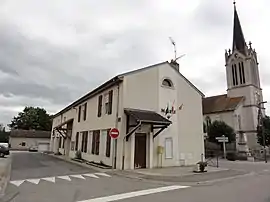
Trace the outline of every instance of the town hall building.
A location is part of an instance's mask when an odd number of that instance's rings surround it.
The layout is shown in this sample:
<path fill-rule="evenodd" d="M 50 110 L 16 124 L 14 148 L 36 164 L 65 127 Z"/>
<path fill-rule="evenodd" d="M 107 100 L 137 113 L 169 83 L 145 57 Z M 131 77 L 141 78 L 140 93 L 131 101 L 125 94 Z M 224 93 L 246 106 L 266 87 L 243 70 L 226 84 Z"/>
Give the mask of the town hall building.
<path fill-rule="evenodd" d="M 257 142 L 257 134 L 256 130 L 258 122 L 258 109 L 261 107 L 263 99 L 259 73 L 257 54 L 255 50 L 252 46 L 251 41 L 247 46 L 244 36 L 236 8 L 234 4 L 234 14 L 233 37 L 232 49 L 226 50 L 225 55 L 225 61 L 227 85 L 227 94 L 226 94 L 203 98 L 203 107 L 204 121 L 206 125 L 209 125 L 211 121 L 218 120 L 222 120 L 235 129 L 237 139 L 236 144 L 237 151 L 248 152 L 261 148 Z"/>
<path fill-rule="evenodd" d="M 200 161 L 204 156 L 203 116 L 202 111 L 202 101 L 203 93 L 199 90 L 185 77 L 179 71 L 179 65 L 174 61 L 169 62 L 164 62 L 116 76 L 84 96 L 54 115 L 53 122 L 51 140 L 51 150 L 55 153 L 59 152 L 74 159 L 77 151 L 81 151 L 82 158 L 88 161 L 105 164 L 114 168 L 121 169 L 127 169 L 159 167 L 193 165 Z M 110 139 L 109 131 L 113 128 L 119 129 L 119 136 L 117 140 Z"/>

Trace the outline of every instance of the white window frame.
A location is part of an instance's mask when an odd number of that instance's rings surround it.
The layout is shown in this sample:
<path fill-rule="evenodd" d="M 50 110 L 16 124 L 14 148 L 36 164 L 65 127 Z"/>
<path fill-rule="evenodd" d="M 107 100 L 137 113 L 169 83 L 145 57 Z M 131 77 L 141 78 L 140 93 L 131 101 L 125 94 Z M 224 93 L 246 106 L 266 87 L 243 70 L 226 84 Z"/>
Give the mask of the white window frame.
<path fill-rule="evenodd" d="M 169 138 L 165 138 L 164 146 L 165 148 L 165 159 L 172 159 L 173 157 L 173 138 L 171 137 L 167 137 Z M 167 145 L 168 147 L 167 143 L 169 143 L 171 148 L 170 147 L 171 151 L 168 151 L 168 149 Z"/>

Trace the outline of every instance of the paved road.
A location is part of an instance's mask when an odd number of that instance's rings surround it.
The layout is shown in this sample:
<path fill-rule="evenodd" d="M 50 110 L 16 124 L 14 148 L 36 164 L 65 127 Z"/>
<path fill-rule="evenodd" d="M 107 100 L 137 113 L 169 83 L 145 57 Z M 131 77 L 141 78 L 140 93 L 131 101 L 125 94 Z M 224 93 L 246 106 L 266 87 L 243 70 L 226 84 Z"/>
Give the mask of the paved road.
<path fill-rule="evenodd" d="M 90 170 L 86 168 L 72 164 L 69 163 L 62 160 L 56 159 L 57 158 L 45 154 L 32 152 L 16 152 L 11 155 L 12 161 L 12 167 L 11 180 L 15 180 L 31 178 L 38 178 L 54 176 L 60 175 L 73 174 L 80 173 L 95 172 L 94 170 Z"/>
<path fill-rule="evenodd" d="M 7 196 L 11 197 L 17 194 L 14 202 L 77 202 L 85 202 L 116 201 L 120 200 L 123 202 L 147 201 L 152 202 L 177 202 L 181 201 L 186 202 L 199 202 L 203 201 L 216 202 L 214 201 L 225 202 L 243 201 L 246 202 L 263 202 L 270 201 L 270 165 L 252 164 L 245 165 L 240 163 L 236 165 L 239 168 L 245 168 L 251 172 L 251 174 L 233 179 L 220 181 L 210 182 L 198 185 L 194 184 L 189 186 L 181 183 L 174 183 L 156 182 L 115 176 L 108 173 L 97 173 L 96 171 L 71 164 L 54 158 L 49 156 L 37 153 L 17 153 L 13 155 L 12 179 L 8 188 L 8 192 Z M 227 167 L 234 166 L 229 163 Z"/>

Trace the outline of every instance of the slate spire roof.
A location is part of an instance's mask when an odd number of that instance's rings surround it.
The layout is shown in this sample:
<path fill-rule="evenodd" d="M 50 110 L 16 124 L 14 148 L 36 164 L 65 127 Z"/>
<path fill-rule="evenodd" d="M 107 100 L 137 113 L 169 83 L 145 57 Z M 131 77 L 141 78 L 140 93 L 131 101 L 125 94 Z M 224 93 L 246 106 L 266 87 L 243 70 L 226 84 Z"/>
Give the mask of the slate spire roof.
<path fill-rule="evenodd" d="M 233 34 L 233 44 L 232 51 L 237 50 L 246 55 L 246 51 L 245 50 L 246 44 L 243 32 L 241 26 L 238 14 L 236 8 L 235 1 L 234 4 L 234 17 Z"/>

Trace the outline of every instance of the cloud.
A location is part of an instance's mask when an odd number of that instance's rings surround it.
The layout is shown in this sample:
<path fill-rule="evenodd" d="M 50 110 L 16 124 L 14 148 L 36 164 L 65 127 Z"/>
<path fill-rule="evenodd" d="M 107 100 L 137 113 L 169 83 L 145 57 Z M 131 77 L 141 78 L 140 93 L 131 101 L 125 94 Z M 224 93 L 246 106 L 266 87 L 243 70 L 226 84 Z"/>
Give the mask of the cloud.
<path fill-rule="evenodd" d="M 200 0 L 186 1 L 172 0 L 168 2 L 161 0 L 138 1 L 124 0 L 105 0 L 101 2 L 84 0 L 79 1 L 67 0 L 53 0 L 41 1 L 27 0 L 23 1 L 9 0 L 0 2 L 0 105 L 0 122 L 8 123 L 15 114 L 26 105 L 41 106 L 54 113 L 115 75 L 124 72 L 171 59 L 173 55 L 173 49 L 169 40 L 170 35 L 176 41 L 178 54 L 187 54 L 180 61 L 180 71 L 208 96 L 226 92 L 224 49 L 231 48 L 232 40 L 232 23 L 233 7 L 231 2 L 226 0 L 215 1 L 209 0 Z M 260 68 L 264 87 L 268 88 L 269 84 L 267 77 L 270 73 L 267 67 L 269 61 L 265 44 L 270 33 L 264 26 L 270 17 L 267 11 L 261 10 L 269 2 L 265 0 L 252 1 L 248 0 L 238 0 L 237 5 L 245 36 L 252 39 L 258 53 L 261 64 Z M 265 99 L 270 99 L 270 94 L 264 92 Z M 265 16 L 261 21 L 259 16 Z"/>

